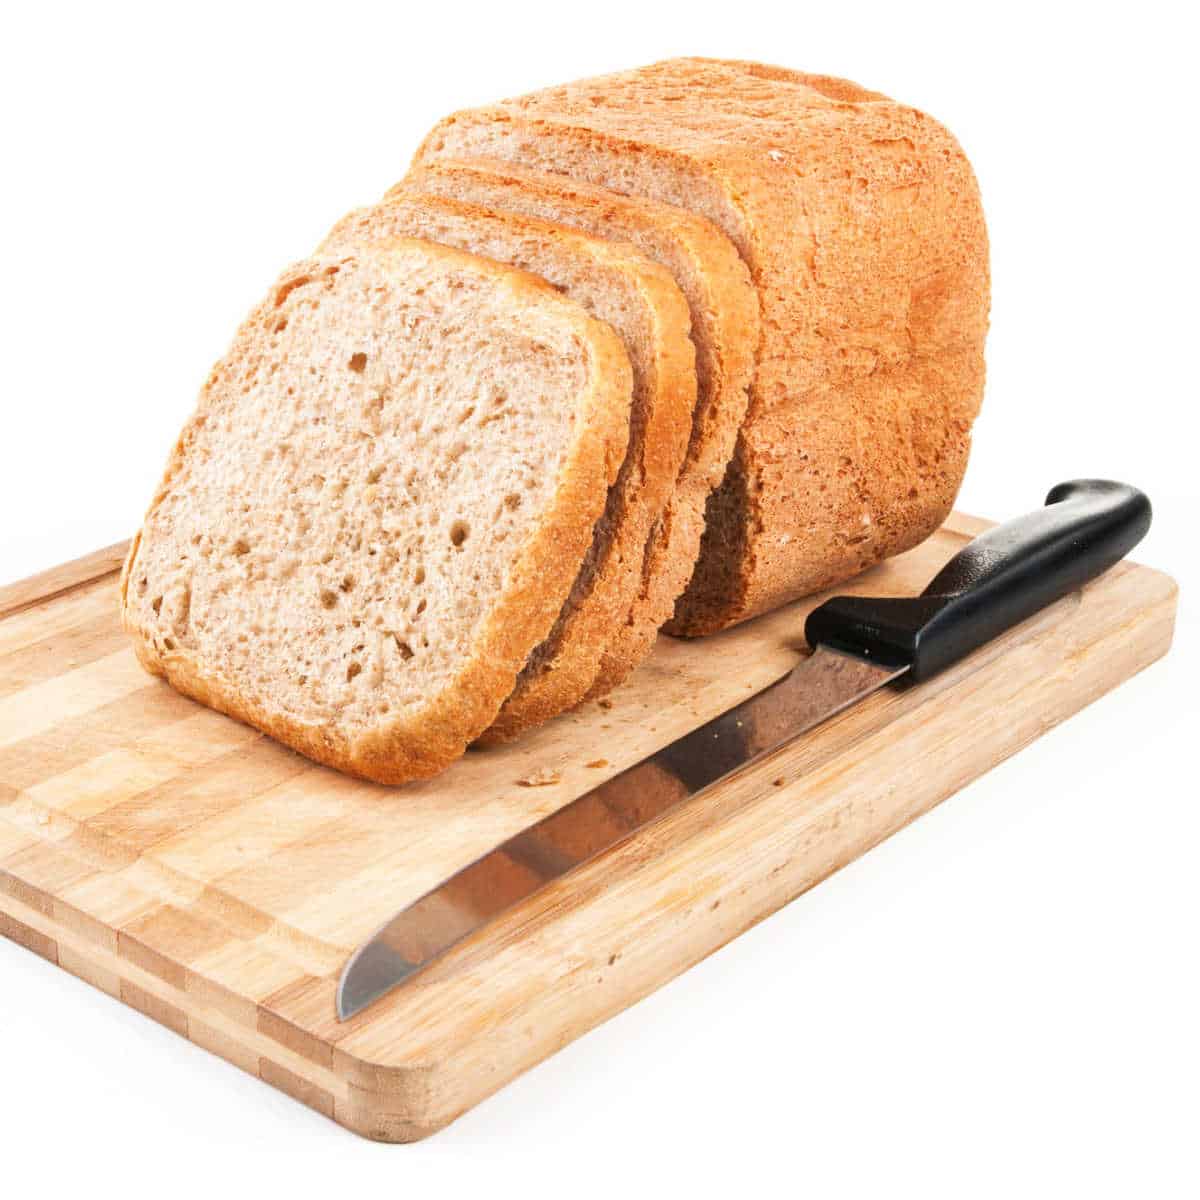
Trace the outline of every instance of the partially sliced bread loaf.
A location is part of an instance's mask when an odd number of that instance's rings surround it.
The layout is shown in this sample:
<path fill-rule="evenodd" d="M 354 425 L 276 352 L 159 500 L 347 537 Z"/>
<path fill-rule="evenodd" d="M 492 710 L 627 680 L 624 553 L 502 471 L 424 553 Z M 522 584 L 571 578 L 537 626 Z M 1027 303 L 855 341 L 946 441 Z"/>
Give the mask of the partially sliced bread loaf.
<path fill-rule="evenodd" d="M 989 286 L 987 239 L 979 193 L 969 164 L 953 137 L 929 116 L 847 81 L 740 62 L 680 59 L 550 89 L 445 119 L 427 137 L 415 162 L 483 156 L 568 175 L 616 191 L 683 206 L 717 224 L 738 248 L 759 290 L 761 334 L 748 414 L 725 481 L 710 500 L 700 561 L 669 631 L 694 634 L 716 630 L 846 577 L 923 539 L 945 518 L 961 481 L 983 386 Z"/>
<path fill-rule="evenodd" d="M 571 588 L 626 449 L 632 380 L 625 350 L 613 332 L 535 276 L 445 247 L 417 241 L 396 241 L 302 262 L 286 272 L 241 328 L 228 355 L 209 376 L 128 557 L 122 581 L 123 620 L 143 664 L 187 694 L 256 726 L 316 760 L 383 783 L 431 775 L 451 762 L 494 718 L 529 654 L 550 630 Z"/>
<path fill-rule="evenodd" d="M 629 620 L 640 587 L 644 550 L 668 500 L 686 452 L 697 390 L 687 304 L 669 273 L 637 252 L 566 227 L 399 187 L 379 206 L 348 215 L 330 234 L 322 249 L 341 250 L 402 234 L 460 247 L 536 273 L 609 325 L 622 337 L 633 369 L 634 393 L 628 450 L 582 570 L 550 635 L 534 652 L 489 733 L 488 740 L 505 740 L 574 706 L 595 683 L 602 657 L 617 631 Z"/>
<path fill-rule="evenodd" d="M 699 552 L 706 502 L 725 474 L 746 411 L 758 337 L 758 298 L 746 267 L 730 240 L 711 222 L 674 205 L 623 195 L 557 174 L 538 172 L 500 161 L 446 159 L 411 171 L 404 186 L 577 227 L 593 235 L 631 245 L 670 271 L 688 302 L 696 360 L 697 396 L 687 453 L 673 492 L 647 547 L 640 591 L 634 603 L 631 620 L 618 631 L 603 659 L 591 694 L 599 695 L 622 681 L 629 668 L 646 654 L 658 628 L 672 616 L 676 600 L 688 584 Z"/>

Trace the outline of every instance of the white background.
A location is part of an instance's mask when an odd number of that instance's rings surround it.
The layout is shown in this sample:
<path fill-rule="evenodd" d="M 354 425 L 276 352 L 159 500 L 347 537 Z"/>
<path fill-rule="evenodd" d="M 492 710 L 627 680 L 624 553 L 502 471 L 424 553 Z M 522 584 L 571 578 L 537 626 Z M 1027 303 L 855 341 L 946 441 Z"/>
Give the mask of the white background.
<path fill-rule="evenodd" d="M 1152 493 L 1157 524 L 1136 557 L 1175 574 L 1185 592 L 1173 655 L 660 992 L 573 1045 L 423 1145 L 403 1149 L 365 1143 L 5 941 L 0 944 L 0 1193 L 74 1185 L 93 1194 L 317 1194 L 350 1185 L 362 1196 L 792 1194 L 820 1196 L 1200 1195 L 1197 1012 L 1200 798 L 1195 767 L 1198 561 L 1196 135 L 1194 41 L 1174 4 L 1040 6 L 906 3 L 560 4 L 223 4 L 22 6 L 4 20 L 0 85 L 3 137 L 0 431 L 0 580 L 15 579 L 130 534 L 201 380 L 244 313 L 287 261 L 304 256 L 346 208 L 371 201 L 400 177 L 421 134 L 444 112 L 535 87 L 682 53 L 754 58 L 851 78 L 934 112 L 956 132 L 979 172 L 993 240 L 994 298 L 987 398 L 960 507 L 999 518 L 1037 505 L 1051 483 L 1082 474 L 1125 478 Z"/>

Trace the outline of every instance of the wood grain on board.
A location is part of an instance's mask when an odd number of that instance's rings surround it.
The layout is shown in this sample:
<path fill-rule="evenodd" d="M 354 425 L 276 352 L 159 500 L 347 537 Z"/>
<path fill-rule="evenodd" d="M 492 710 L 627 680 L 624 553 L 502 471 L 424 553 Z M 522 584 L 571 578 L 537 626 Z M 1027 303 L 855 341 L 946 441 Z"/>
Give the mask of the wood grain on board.
<path fill-rule="evenodd" d="M 927 684 L 882 692 L 540 893 L 351 1021 L 340 1025 L 333 1009 L 337 977 L 349 953 L 394 912 L 486 850 L 785 673 L 803 651 L 802 620 L 819 596 L 700 642 L 661 639 L 653 656 L 609 702 L 591 704 L 506 747 L 472 752 L 438 779 L 395 789 L 366 784 L 313 765 L 254 731 L 186 700 L 139 669 L 116 620 L 118 546 L 0 591 L 0 932 L 356 1132 L 392 1142 L 424 1137 L 591 1027 L 633 1003 L 1163 654 L 1171 642 L 1177 589 L 1161 573 L 1125 563 Z M 956 514 L 934 538 L 840 590 L 886 595 L 915 593 L 984 522 Z M 539 772 L 557 782 L 533 788 L 519 782 Z"/>

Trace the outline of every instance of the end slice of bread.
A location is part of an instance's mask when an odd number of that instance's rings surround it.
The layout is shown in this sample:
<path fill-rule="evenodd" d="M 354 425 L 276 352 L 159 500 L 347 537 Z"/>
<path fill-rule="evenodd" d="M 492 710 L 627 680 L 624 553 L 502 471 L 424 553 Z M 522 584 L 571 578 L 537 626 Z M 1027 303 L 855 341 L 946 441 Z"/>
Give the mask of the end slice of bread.
<path fill-rule="evenodd" d="M 484 741 L 505 741 L 575 706 L 595 683 L 605 654 L 611 652 L 625 626 L 642 617 L 633 609 L 641 586 L 645 550 L 670 498 L 687 449 L 696 397 L 696 382 L 687 304 L 669 272 L 631 247 L 614 244 L 561 225 L 399 186 L 380 205 L 347 215 L 326 238 L 323 250 L 343 250 L 399 235 L 420 237 L 458 247 L 534 272 L 614 329 L 625 345 L 633 372 L 633 399 L 628 450 L 576 582 L 550 635 L 535 649 Z"/>
<path fill-rule="evenodd" d="M 394 240 L 353 252 L 318 256 L 289 269 L 250 316 L 205 384 L 127 559 L 121 588 L 123 620 L 143 664 L 185 693 L 249 723 L 320 762 L 387 784 L 428 776 L 448 765 L 492 722 L 532 650 L 546 637 L 566 600 L 626 450 L 633 378 L 624 348 L 611 329 L 535 276 L 460 251 L 416 240 Z"/>
<path fill-rule="evenodd" d="M 641 584 L 630 618 L 615 634 L 588 695 L 599 696 L 619 684 L 651 648 L 657 629 L 673 616 L 676 601 L 689 582 L 700 550 L 706 503 L 725 475 L 746 410 L 759 334 L 758 296 L 747 268 L 730 239 L 710 221 L 675 205 L 622 194 L 559 174 L 538 171 L 496 159 L 446 159 L 413 168 L 403 186 L 567 225 L 615 242 L 629 245 L 670 271 L 689 304 L 698 393 L 686 455 L 672 493 L 646 547 Z"/>

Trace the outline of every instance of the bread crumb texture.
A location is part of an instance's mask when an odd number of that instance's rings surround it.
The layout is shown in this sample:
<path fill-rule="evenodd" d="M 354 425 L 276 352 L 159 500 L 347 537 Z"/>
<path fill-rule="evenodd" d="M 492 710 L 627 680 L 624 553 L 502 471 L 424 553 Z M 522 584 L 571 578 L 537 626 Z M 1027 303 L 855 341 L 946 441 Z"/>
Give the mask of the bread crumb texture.
<path fill-rule="evenodd" d="M 456 755 L 493 717 L 529 652 L 553 622 L 583 555 L 606 491 L 607 459 L 622 446 L 629 399 L 623 352 L 611 334 L 533 277 L 420 242 L 398 242 L 369 253 L 318 257 L 289 270 L 240 330 L 231 350 L 206 382 L 125 568 L 124 619 L 146 664 L 186 692 L 250 721 L 315 758 L 376 778 L 393 781 L 433 772 Z M 624 396 L 606 391 L 605 373 L 626 381 Z"/>
<path fill-rule="evenodd" d="M 524 214 L 498 211 L 451 196 L 436 195 L 398 184 L 380 205 L 348 214 L 331 232 L 324 244 L 326 251 L 371 244 L 398 235 L 427 238 L 532 271 L 611 328 L 622 340 L 632 368 L 632 400 L 628 452 L 614 472 L 605 512 L 595 527 L 592 544 L 565 605 L 547 638 L 535 649 L 484 741 L 505 741 L 575 705 L 596 682 L 604 657 L 631 621 L 645 628 L 644 653 L 690 573 L 691 561 L 655 621 L 635 612 L 646 546 L 673 493 L 687 447 L 697 392 L 687 302 L 668 272 L 635 249 Z M 616 681 L 634 667 L 642 654 L 629 654 Z"/>

